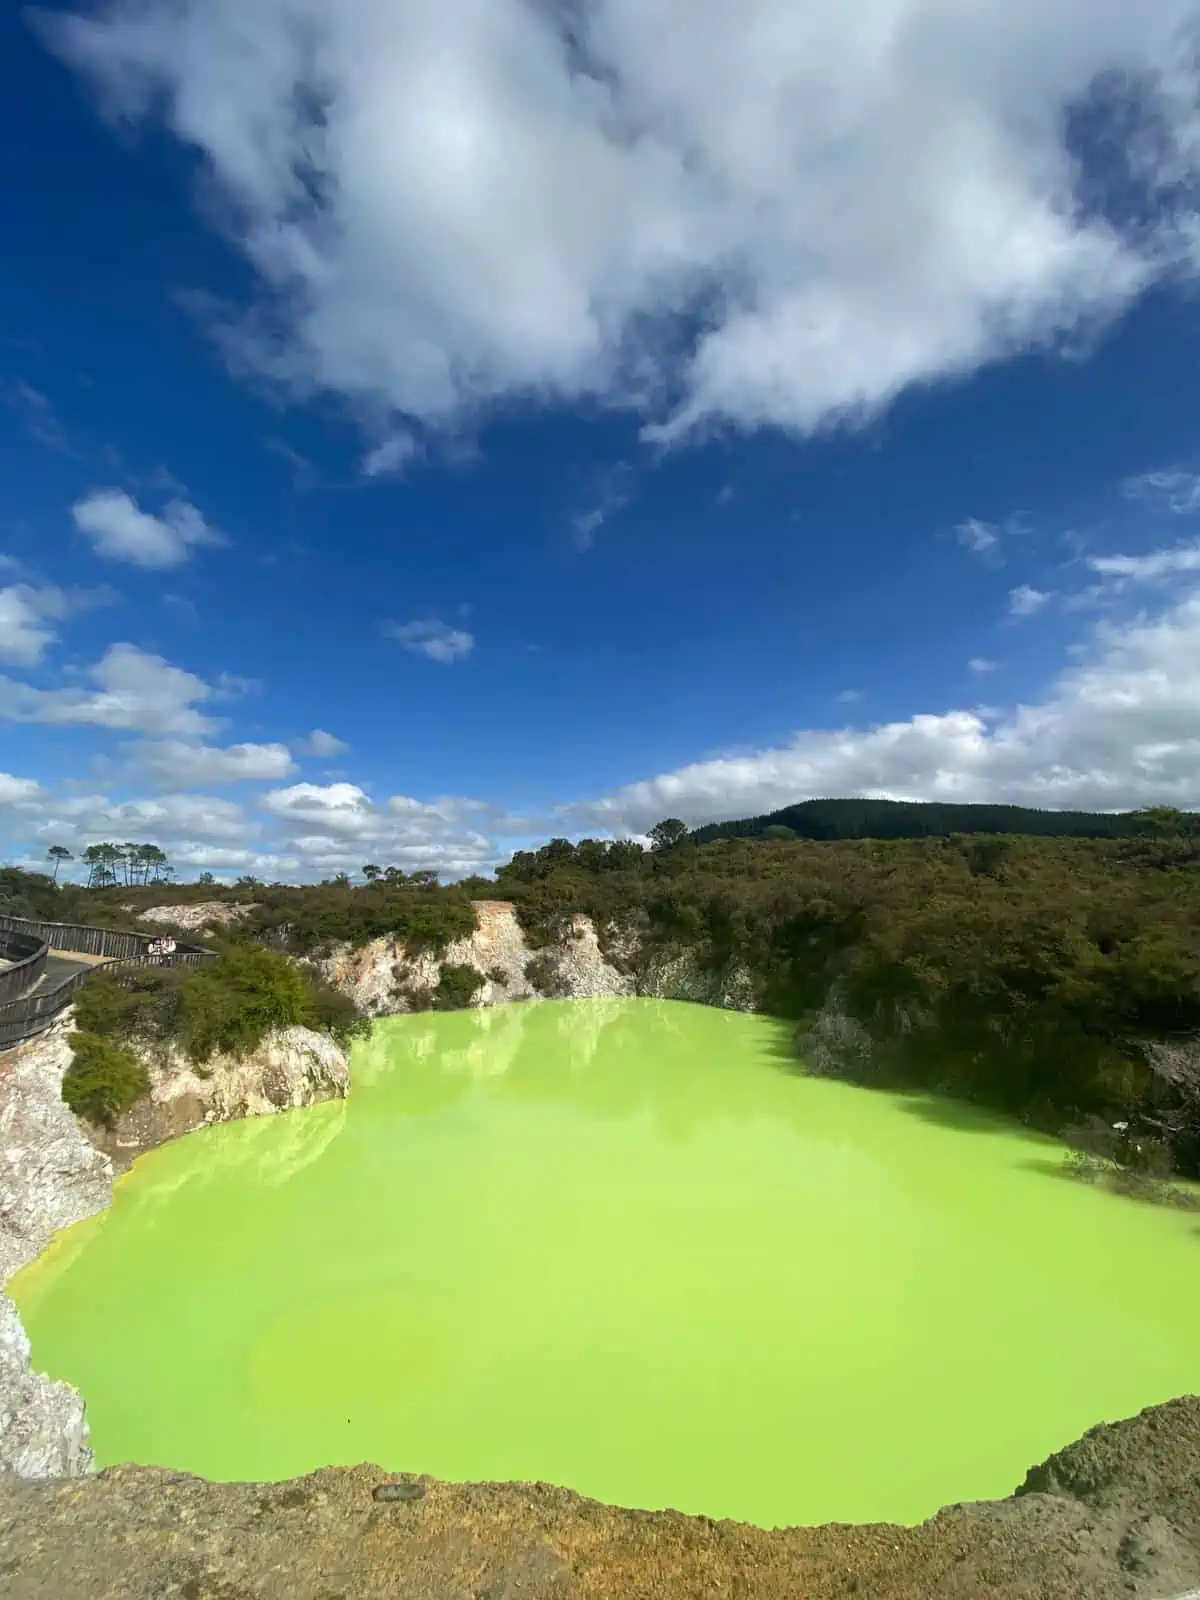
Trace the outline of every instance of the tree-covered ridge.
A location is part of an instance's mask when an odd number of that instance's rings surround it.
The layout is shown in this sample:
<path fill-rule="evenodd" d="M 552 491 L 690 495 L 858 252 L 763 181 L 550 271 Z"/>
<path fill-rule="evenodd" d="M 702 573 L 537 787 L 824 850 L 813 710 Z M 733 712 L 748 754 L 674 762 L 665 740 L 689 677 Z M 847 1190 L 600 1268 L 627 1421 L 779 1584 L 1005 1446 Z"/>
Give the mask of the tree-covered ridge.
<path fill-rule="evenodd" d="M 811 799 L 762 816 L 707 825 L 693 831 L 690 836 L 696 843 L 708 843 L 721 838 L 770 838 L 771 830 L 786 829 L 795 837 L 820 840 L 855 838 L 901 838 L 944 837 L 956 833 L 1097 838 L 1129 837 L 1143 831 L 1145 812 L 1113 814 L 1046 810 L 1006 805 L 909 802 L 869 799 Z M 1193 826 L 1200 821 L 1191 813 Z"/>
<path fill-rule="evenodd" d="M 1200 1049 L 1172 1083 L 1152 1066 L 1146 1041 L 1177 1045 L 1200 1034 L 1200 848 L 1185 819 L 1163 810 L 1144 817 L 1131 837 L 1099 840 L 986 835 L 904 840 L 686 842 L 635 857 L 590 843 L 572 848 L 565 840 L 518 857 L 496 876 L 536 943 L 559 934 L 572 910 L 588 912 L 604 930 L 638 927 L 643 962 L 662 946 L 684 945 L 717 974 L 737 964 L 750 975 L 766 1008 L 805 1027 L 831 996 L 872 1046 L 840 1068 L 861 1081 L 930 1089 L 997 1106 L 1056 1129 L 1095 1115 L 1115 1120 L 1137 1113 L 1151 1120 L 1187 1171 L 1200 1172 Z"/>

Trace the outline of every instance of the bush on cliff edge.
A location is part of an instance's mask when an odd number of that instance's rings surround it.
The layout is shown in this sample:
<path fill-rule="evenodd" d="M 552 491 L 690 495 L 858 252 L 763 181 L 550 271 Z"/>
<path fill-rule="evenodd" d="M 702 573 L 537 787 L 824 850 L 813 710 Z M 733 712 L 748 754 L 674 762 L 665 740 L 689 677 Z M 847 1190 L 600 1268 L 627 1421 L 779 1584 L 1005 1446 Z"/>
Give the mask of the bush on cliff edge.
<path fill-rule="evenodd" d="M 252 1052 L 273 1029 L 296 1025 L 327 1031 L 343 1046 L 369 1025 L 347 997 L 311 973 L 265 947 L 231 942 L 211 964 L 184 969 L 148 967 L 118 980 L 101 972 L 81 989 L 77 1005 L 77 1019 L 83 1035 L 118 1043 L 136 1040 L 151 1044 L 176 1043 L 191 1059 L 202 1063 L 218 1053 L 242 1057 Z"/>
<path fill-rule="evenodd" d="M 145 1069 L 131 1052 L 117 1044 L 114 1040 L 75 1030 L 69 1038 L 74 1060 L 63 1078 L 62 1097 L 71 1110 L 93 1122 L 110 1128 L 119 1115 L 149 1090 L 149 1080 Z"/>

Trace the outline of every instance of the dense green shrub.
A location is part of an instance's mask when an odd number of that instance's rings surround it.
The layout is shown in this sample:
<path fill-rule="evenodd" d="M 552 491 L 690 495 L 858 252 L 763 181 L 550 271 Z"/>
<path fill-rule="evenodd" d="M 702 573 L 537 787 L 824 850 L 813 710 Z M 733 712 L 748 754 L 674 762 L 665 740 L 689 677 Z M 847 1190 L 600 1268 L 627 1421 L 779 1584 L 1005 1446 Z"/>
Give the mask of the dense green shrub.
<path fill-rule="evenodd" d="M 81 1030 L 92 1035 L 153 1041 L 169 1038 L 178 1032 L 184 969 L 147 966 L 139 969 L 126 969 L 119 979 L 100 970 L 78 991 L 75 1003 L 77 1023 Z"/>
<path fill-rule="evenodd" d="M 325 950 L 338 943 L 364 944 L 377 937 L 393 936 L 412 954 L 428 951 L 440 955 L 451 941 L 471 935 L 476 925 L 469 898 L 460 888 L 439 889 L 379 881 L 360 888 L 336 884 L 295 887 L 270 886 L 255 893 L 258 908 L 242 926 L 246 935 L 267 938 L 293 954 L 307 954 Z"/>
<path fill-rule="evenodd" d="M 85 1033 L 114 1040 L 177 1041 L 189 1056 L 201 1063 L 218 1052 L 242 1056 L 252 1051 L 270 1030 L 295 1024 L 326 1030 L 344 1044 L 370 1026 L 358 1013 L 352 1000 L 319 977 L 264 946 L 231 941 L 211 964 L 186 968 L 148 967 L 114 977 L 99 973 L 79 991 L 76 1015 Z"/>
<path fill-rule="evenodd" d="M 436 1009 L 443 1010 L 463 1009 L 470 1006 L 484 982 L 483 976 L 474 967 L 464 964 L 448 963 L 442 967 L 438 983 L 433 992 L 433 1004 Z"/>
<path fill-rule="evenodd" d="M 263 947 L 242 944 L 228 946 L 217 961 L 187 971 L 180 986 L 178 1039 L 189 1056 L 203 1062 L 217 1052 L 240 1056 L 251 1053 L 270 1030 L 295 1024 L 313 1026 L 316 1020 L 316 1001 L 307 975 L 284 957 Z"/>
<path fill-rule="evenodd" d="M 75 1113 L 96 1123 L 111 1127 L 119 1115 L 149 1090 L 147 1071 L 131 1052 L 111 1039 L 75 1030 L 69 1038 L 73 1059 L 62 1081 L 62 1098 Z"/>

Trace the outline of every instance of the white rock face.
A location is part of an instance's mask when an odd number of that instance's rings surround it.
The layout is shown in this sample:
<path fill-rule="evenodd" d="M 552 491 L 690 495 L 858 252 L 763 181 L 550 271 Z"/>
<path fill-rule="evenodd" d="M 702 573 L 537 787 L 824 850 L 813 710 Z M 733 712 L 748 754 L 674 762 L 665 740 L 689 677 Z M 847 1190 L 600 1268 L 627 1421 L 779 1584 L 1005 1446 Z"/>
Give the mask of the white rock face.
<path fill-rule="evenodd" d="M 637 991 L 632 976 L 623 973 L 607 961 L 600 949 L 597 931 L 590 917 L 578 915 L 573 918 L 570 935 L 555 952 L 563 991 L 569 998 L 614 998 L 634 995 Z"/>
<path fill-rule="evenodd" d="M 69 1020 L 63 1020 L 26 1045 L 0 1056 L 0 1286 L 42 1251 L 57 1231 L 106 1207 L 111 1201 L 113 1170 L 111 1160 L 93 1147 L 61 1097 L 61 1079 L 70 1063 Z M 80 1475 L 93 1469 L 82 1397 L 69 1385 L 53 1382 L 31 1369 L 29 1344 L 14 1303 L 0 1295 L 0 1470 L 31 1477 Z"/>
<path fill-rule="evenodd" d="M 145 1052 L 144 1059 L 151 1079 L 150 1106 L 166 1106 L 189 1099 L 199 1103 L 201 1123 L 221 1122 L 312 1105 L 329 1098 L 346 1098 L 351 1080 L 346 1055 L 331 1037 L 297 1025 L 271 1032 L 254 1052 L 242 1059 L 218 1054 L 198 1068 L 174 1045 L 164 1053 Z"/>
<path fill-rule="evenodd" d="M 437 987 L 443 965 L 471 965 L 485 979 L 474 1004 L 484 1006 L 539 997 L 525 975 L 526 965 L 533 956 L 548 955 L 557 966 L 562 994 L 577 998 L 600 998 L 635 994 L 634 981 L 604 959 L 590 917 L 575 916 L 568 939 L 544 952 L 530 949 L 510 902 L 475 902 L 476 929 L 473 934 L 451 943 L 441 959 L 426 953 L 410 956 L 401 942 L 391 937 L 379 938 L 360 948 L 343 947 L 318 964 L 326 978 L 349 995 L 363 1012 L 374 1017 L 411 1011 L 410 993 Z"/>
<path fill-rule="evenodd" d="M 258 908 L 254 905 L 212 901 L 179 905 L 161 905 L 144 909 L 129 905 L 122 908 L 146 922 L 161 924 L 189 932 L 196 932 L 208 927 L 221 927 L 241 920 Z"/>
<path fill-rule="evenodd" d="M 76 1477 L 94 1470 L 94 1455 L 87 1442 L 88 1434 L 84 1402 L 77 1390 L 65 1383 L 53 1381 L 32 1369 L 29 1343 L 14 1302 L 0 1295 L 0 1473 L 8 1472 L 24 1478 Z"/>

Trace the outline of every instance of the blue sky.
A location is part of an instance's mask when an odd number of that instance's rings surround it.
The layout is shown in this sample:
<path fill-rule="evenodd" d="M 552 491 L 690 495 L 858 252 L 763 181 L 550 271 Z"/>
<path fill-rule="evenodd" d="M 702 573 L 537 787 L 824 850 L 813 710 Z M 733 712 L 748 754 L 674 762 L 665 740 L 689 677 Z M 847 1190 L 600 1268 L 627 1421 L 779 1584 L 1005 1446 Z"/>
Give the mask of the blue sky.
<path fill-rule="evenodd" d="M 1190 0 L 1039 0 L 964 9 L 928 0 L 849 0 L 837 9 L 782 0 L 601 0 L 531 8 L 521 0 L 345 0 L 115 0 L 92 8 L 49 7 L 0 19 L 0 145 L 14 156 L 0 173 L 0 854 L 22 864 L 103 838 L 157 840 L 192 874 L 315 877 L 373 860 L 464 873 L 548 833 L 638 834 L 667 813 L 698 823 L 833 793 L 995 800 L 1058 806 L 1200 805 L 1199 120 Z"/>

